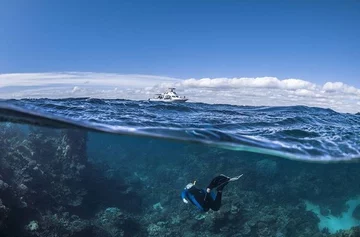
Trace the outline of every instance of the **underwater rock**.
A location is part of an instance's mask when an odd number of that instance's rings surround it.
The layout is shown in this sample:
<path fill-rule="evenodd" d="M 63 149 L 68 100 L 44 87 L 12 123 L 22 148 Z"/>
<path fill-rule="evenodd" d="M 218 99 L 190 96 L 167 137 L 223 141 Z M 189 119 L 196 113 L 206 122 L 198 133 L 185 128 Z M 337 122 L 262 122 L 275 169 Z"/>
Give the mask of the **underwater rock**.
<path fill-rule="evenodd" d="M 160 202 L 157 203 L 153 205 L 153 209 L 157 211 L 163 211 L 164 209 Z"/>
<path fill-rule="evenodd" d="M 116 207 L 109 207 L 102 211 L 97 214 L 93 222 L 94 226 L 102 230 L 101 236 L 104 236 L 104 232 L 105 233 L 112 237 L 132 236 L 136 236 L 139 231 L 138 224 L 127 214 L 126 214 Z"/>
<path fill-rule="evenodd" d="M 82 236 L 82 234 L 90 233 L 92 232 L 92 228 L 89 221 L 83 220 L 78 217 L 74 215 L 71 216 L 66 212 L 62 213 L 56 214 L 47 214 L 41 217 L 42 218 L 38 222 L 39 229 L 38 230 L 39 236 L 45 236 L 43 237 L 52 236 L 61 236 L 65 237 L 78 236 Z"/>
<path fill-rule="evenodd" d="M 241 233 L 245 236 L 247 236 L 251 234 L 251 228 L 248 223 L 244 223 L 246 224 L 244 225 L 242 230 L 239 232 Z"/>
<path fill-rule="evenodd" d="M 341 230 L 336 233 L 329 236 L 330 237 L 359 237 L 360 235 L 360 227 L 358 226 L 356 227 L 354 227 L 349 230 Z"/>
<path fill-rule="evenodd" d="M 256 231 L 257 236 L 265 237 L 269 236 L 267 237 L 273 236 L 271 229 L 266 224 L 262 222 L 259 222 L 256 227 L 257 229 L 257 233 Z"/>
<path fill-rule="evenodd" d="M 26 230 L 27 229 L 32 232 L 33 231 L 35 231 L 39 229 L 39 226 L 37 221 L 32 221 L 26 226 Z"/>
<path fill-rule="evenodd" d="M 278 171 L 277 162 L 268 159 L 264 159 L 257 162 L 256 163 L 256 172 L 258 176 L 263 176 L 269 178 L 270 178 L 274 177 L 277 173 Z"/>
<path fill-rule="evenodd" d="M 283 233 L 279 232 L 277 232 L 275 236 L 276 237 L 286 237 Z"/>
<path fill-rule="evenodd" d="M 105 210 L 105 211 L 99 213 L 98 216 L 101 220 L 103 222 L 108 222 L 109 220 L 111 221 L 119 219 L 120 220 L 123 216 L 123 214 L 119 208 L 114 207 L 110 207 L 106 209 Z"/>
<path fill-rule="evenodd" d="M 163 223 L 160 223 L 156 224 L 150 224 L 147 228 L 147 232 L 149 236 L 163 236 L 163 229 L 160 225 L 164 224 Z"/>
<path fill-rule="evenodd" d="M 20 184 L 18 187 L 18 191 L 20 195 L 25 195 L 27 193 L 28 189 L 28 187 L 24 184 Z"/>
<path fill-rule="evenodd" d="M 3 205 L 1 198 L 0 201 L 0 227 L 1 229 L 2 220 L 6 218 L 7 217 L 8 209 L 4 206 L 6 205 Z"/>
<path fill-rule="evenodd" d="M 0 193 L 1 197 L 0 214 L 0 237 L 5 233 L 12 233 L 12 236 L 28 236 L 24 232 L 39 233 L 39 236 L 69 236 L 73 233 L 78 232 L 87 231 L 88 226 L 85 221 L 79 220 L 67 220 L 65 216 L 61 216 L 60 210 L 80 208 L 77 211 L 81 212 L 80 206 L 84 195 L 86 194 L 82 187 L 83 178 L 79 173 L 79 169 L 84 169 L 86 162 L 84 159 L 84 153 L 76 154 L 77 151 L 82 152 L 82 143 L 87 137 L 82 135 L 76 137 L 75 148 L 68 153 L 70 157 L 59 156 L 61 153 L 55 148 L 64 141 L 59 137 L 57 132 L 42 128 L 36 129 L 30 129 L 30 133 L 27 139 L 21 139 L 16 136 L 17 142 L 9 142 L 13 139 L 4 140 L 0 140 L 0 145 L 3 149 L 0 155 Z M 37 219 L 38 226 L 38 230 L 34 231 L 27 228 L 28 221 Z M 24 228 L 19 228 L 13 224 L 15 217 L 18 224 L 23 223 Z M 47 214 L 39 218 L 39 213 L 47 213 L 52 211 L 53 215 Z M 65 142 L 71 143 L 74 139 L 65 139 Z M 71 148 L 74 144 L 63 144 Z M 76 169 L 71 169 L 72 164 L 76 165 Z M 57 229 L 64 234 L 56 233 Z M 72 136 L 76 133 L 73 131 Z"/>
<path fill-rule="evenodd" d="M 18 206 L 18 207 L 23 208 L 29 207 L 28 206 L 27 202 L 26 202 L 24 197 L 20 197 L 20 202 Z"/>
<path fill-rule="evenodd" d="M 0 191 L 3 190 L 7 189 L 9 186 L 9 185 L 2 180 L 0 180 Z"/>
<path fill-rule="evenodd" d="M 352 215 L 355 219 L 360 220 L 360 205 L 357 205 L 352 214 Z"/>

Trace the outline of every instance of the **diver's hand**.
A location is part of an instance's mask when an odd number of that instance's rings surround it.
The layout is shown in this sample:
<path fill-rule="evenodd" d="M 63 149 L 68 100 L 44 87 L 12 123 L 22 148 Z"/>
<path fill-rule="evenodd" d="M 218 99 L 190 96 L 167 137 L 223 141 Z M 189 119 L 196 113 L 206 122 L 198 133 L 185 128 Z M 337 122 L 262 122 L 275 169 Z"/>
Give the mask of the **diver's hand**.
<path fill-rule="evenodd" d="M 207 201 L 207 197 L 209 193 L 210 195 L 211 190 L 212 189 L 208 188 L 206 189 L 206 193 L 204 197 L 204 201 L 208 202 Z"/>

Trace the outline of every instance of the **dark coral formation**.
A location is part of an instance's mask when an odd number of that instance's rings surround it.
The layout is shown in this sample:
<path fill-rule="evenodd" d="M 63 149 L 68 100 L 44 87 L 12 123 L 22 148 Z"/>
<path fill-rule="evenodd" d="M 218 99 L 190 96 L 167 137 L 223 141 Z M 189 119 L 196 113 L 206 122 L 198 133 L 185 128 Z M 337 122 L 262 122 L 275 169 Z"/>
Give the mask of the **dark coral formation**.
<path fill-rule="evenodd" d="M 136 234 L 137 230 L 127 230 L 128 222 L 135 226 L 136 222 L 125 212 L 131 209 L 131 204 L 124 205 L 121 199 L 131 196 L 138 201 L 142 200 L 121 180 L 106 180 L 102 171 L 90 164 L 87 160 L 87 132 L 82 130 L 55 130 L 47 128 L 33 128 L 24 130 L 16 126 L 2 125 L 0 130 L 2 139 L 0 143 L 1 150 L 0 159 L 0 236 L 116 236 L 120 236 Z M 119 209 L 112 209 L 121 214 L 111 216 L 112 221 L 116 223 L 116 227 L 100 221 L 106 219 L 107 207 L 112 205 L 123 207 L 125 213 L 121 213 Z M 117 187 L 112 189 L 107 187 Z M 117 227 L 118 231 L 114 231 Z"/>
<path fill-rule="evenodd" d="M 225 150 L 207 146 L 141 138 L 128 137 L 94 133 L 83 130 L 30 127 L 2 123 L 0 129 L 0 236 L 36 236 L 40 237 L 71 236 L 79 237 L 86 236 L 110 237 L 131 236 L 185 236 L 280 237 L 331 237 L 360 236 L 358 227 L 332 234 L 327 229 L 319 230 L 319 218 L 311 211 L 306 211 L 305 199 L 319 205 L 323 216 L 339 215 L 348 208 L 345 204 L 346 200 L 360 194 L 360 164 L 315 164 L 290 161 L 252 153 Z M 228 185 L 224 191 L 222 208 L 217 212 L 201 213 L 194 206 L 182 204 L 179 194 L 186 184 L 196 180 L 199 187 L 205 187 L 213 176 L 221 173 L 232 175 L 244 174 L 240 181 Z M 353 214 L 356 218 L 358 214 L 357 208 Z"/>
<path fill-rule="evenodd" d="M 360 235 L 360 226 L 358 227 L 354 227 L 349 230 L 344 230 L 340 231 L 333 235 L 331 236 L 334 237 L 359 237 Z"/>

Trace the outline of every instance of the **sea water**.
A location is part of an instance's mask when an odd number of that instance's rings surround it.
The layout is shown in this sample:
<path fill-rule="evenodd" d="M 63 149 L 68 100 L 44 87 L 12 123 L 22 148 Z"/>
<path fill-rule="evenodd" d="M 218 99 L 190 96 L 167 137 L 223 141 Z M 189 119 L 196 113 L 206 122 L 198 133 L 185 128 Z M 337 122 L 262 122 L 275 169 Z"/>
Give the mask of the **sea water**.
<path fill-rule="evenodd" d="M 355 227 L 360 225 L 358 214 L 360 189 L 359 141 L 360 119 L 358 115 L 338 113 L 329 109 L 313 108 L 301 106 L 289 107 L 256 107 L 189 103 L 179 104 L 155 102 L 81 98 L 77 99 L 50 100 L 46 99 L 1 101 L 0 107 L 0 236 L 245 236 L 336 236 L 336 232 L 348 233 L 356 231 Z M 220 174 L 232 176 L 244 174 L 240 180 L 227 185 L 223 191 L 222 206 L 219 211 L 199 212 L 194 205 L 182 203 L 180 195 L 186 184 L 196 181 L 196 187 L 205 188 L 213 177 Z"/>

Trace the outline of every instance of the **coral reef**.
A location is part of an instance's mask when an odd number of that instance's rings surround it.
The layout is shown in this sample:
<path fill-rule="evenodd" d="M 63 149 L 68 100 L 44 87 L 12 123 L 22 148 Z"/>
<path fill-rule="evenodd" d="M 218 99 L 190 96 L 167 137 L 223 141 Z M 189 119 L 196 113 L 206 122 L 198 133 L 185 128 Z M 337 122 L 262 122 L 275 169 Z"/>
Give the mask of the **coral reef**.
<path fill-rule="evenodd" d="M 360 226 L 358 227 L 354 227 L 349 230 L 346 230 L 340 231 L 335 234 L 331 235 L 331 237 L 359 237 L 360 235 Z"/>
<path fill-rule="evenodd" d="M 319 205 L 322 216 L 340 216 L 347 208 L 346 201 L 360 194 L 358 182 L 360 178 L 360 164 L 311 164 L 279 159 L 273 157 L 251 153 L 225 150 L 196 144 L 177 143 L 171 141 L 93 133 L 85 130 L 29 127 L 11 124 L 0 124 L 0 219 L 0 236 L 5 237 L 19 236 L 30 237 L 74 237 L 179 236 L 189 236 L 271 237 L 332 237 L 359 236 L 359 227 L 332 233 L 327 229 L 319 229 L 319 217 L 313 212 L 306 209 L 306 201 Z M 221 173 L 231 175 L 245 174 L 240 180 L 226 186 L 223 195 L 222 207 L 218 212 L 210 211 L 206 213 L 199 212 L 194 206 L 183 204 L 179 194 L 186 184 L 197 180 L 196 186 L 205 187 L 214 176 Z M 360 208 L 358 206 L 352 214 L 354 218 L 358 218 Z"/>
<path fill-rule="evenodd" d="M 1 137 L 0 172 L 0 236 L 16 236 L 123 236 L 127 232 L 126 225 L 115 227 L 122 228 L 115 232 L 107 225 L 100 225 L 101 215 L 96 214 L 108 205 L 124 204 L 120 198 L 132 196 L 136 200 L 141 200 L 122 180 L 111 180 L 103 179 L 104 175 L 103 170 L 95 167 L 88 162 L 86 149 L 87 139 L 87 132 L 82 130 L 56 130 L 47 128 L 31 127 L 27 132 L 22 132 L 20 127 L 14 126 L 0 127 Z M 121 219 L 123 223 L 133 223 L 134 227 L 137 223 L 124 213 Z M 107 193 L 94 193 L 103 191 L 110 185 L 117 188 L 107 189 Z M 124 210 L 131 210 L 130 202 L 125 202 L 127 206 Z"/>

